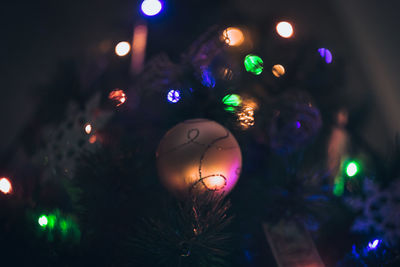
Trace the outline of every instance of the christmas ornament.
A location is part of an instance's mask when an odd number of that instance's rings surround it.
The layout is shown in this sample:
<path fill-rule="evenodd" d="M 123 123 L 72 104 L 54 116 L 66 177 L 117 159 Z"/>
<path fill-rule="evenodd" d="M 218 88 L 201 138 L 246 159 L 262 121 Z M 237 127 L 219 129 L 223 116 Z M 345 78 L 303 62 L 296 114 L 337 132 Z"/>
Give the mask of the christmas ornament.
<path fill-rule="evenodd" d="M 183 196 L 193 192 L 196 193 L 207 191 L 214 191 L 219 194 L 231 192 L 236 183 L 240 174 L 242 160 L 240 147 L 232 134 L 225 128 L 216 122 L 205 119 L 191 119 L 183 122 L 170 129 L 161 140 L 156 153 L 157 161 L 157 165 L 161 181 L 168 190 L 178 196 Z"/>
<path fill-rule="evenodd" d="M 276 110 L 269 129 L 270 137 L 270 144 L 272 149 L 279 154 L 291 153 L 308 144 L 317 134 L 322 125 L 322 121 L 320 112 L 312 103 L 309 97 L 304 93 L 289 93 L 291 94 L 284 95 L 281 100 L 280 107 Z"/>

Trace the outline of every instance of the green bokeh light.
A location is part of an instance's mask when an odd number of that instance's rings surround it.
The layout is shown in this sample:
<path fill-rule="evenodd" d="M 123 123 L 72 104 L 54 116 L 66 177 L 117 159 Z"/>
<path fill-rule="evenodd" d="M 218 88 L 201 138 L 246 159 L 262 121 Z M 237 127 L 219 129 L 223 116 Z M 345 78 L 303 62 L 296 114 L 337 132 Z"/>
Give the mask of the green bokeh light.
<path fill-rule="evenodd" d="M 240 96 L 236 94 L 228 94 L 222 99 L 222 103 L 226 105 L 227 106 L 223 109 L 227 110 L 225 111 L 234 112 L 235 110 L 234 106 L 235 107 L 236 107 L 240 105 L 242 101 Z"/>
<path fill-rule="evenodd" d="M 60 223 L 61 232 L 64 234 L 66 234 L 68 230 L 69 226 L 68 222 L 65 220 L 61 220 Z"/>
<path fill-rule="evenodd" d="M 348 177 L 353 177 L 358 173 L 359 169 L 358 163 L 354 161 L 349 162 L 346 166 L 346 173 Z"/>
<path fill-rule="evenodd" d="M 55 225 L 57 218 L 55 215 L 52 214 L 48 216 L 48 225 L 50 229 L 53 229 Z"/>
<path fill-rule="evenodd" d="M 46 215 L 41 215 L 38 220 L 39 225 L 44 228 L 45 227 L 46 227 L 48 223 L 48 219 Z"/>
<path fill-rule="evenodd" d="M 258 75 L 262 73 L 263 69 L 263 61 L 259 56 L 251 54 L 250 54 L 246 56 L 244 60 L 244 65 L 247 72 L 250 72 L 256 75 Z"/>

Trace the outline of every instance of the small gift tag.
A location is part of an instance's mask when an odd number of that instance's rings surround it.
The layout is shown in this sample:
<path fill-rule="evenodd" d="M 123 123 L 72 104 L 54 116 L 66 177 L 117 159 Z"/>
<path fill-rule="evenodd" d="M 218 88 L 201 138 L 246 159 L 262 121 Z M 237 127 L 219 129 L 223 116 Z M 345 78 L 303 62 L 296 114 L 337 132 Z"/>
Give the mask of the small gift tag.
<path fill-rule="evenodd" d="M 317 251 L 314 243 L 308 231 L 299 223 L 292 221 L 286 221 L 282 220 L 278 224 L 272 225 L 263 222 L 263 228 L 270 246 L 273 252 L 276 261 L 279 267 L 323 267 L 325 266 L 320 257 Z"/>

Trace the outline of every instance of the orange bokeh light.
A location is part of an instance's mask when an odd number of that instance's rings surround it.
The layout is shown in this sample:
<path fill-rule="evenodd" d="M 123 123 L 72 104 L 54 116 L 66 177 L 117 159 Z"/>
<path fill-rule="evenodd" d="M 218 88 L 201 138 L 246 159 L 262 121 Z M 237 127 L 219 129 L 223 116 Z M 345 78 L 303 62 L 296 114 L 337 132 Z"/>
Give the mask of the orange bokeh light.
<path fill-rule="evenodd" d="M 276 77 L 280 77 L 284 75 L 285 73 L 285 69 L 282 65 L 278 64 L 277 64 L 273 66 L 272 71 L 273 75 Z"/>
<path fill-rule="evenodd" d="M 115 105 L 118 106 L 119 106 L 126 102 L 127 98 L 126 95 L 123 90 L 117 89 L 110 92 L 108 98 L 117 104 Z"/>
<path fill-rule="evenodd" d="M 89 139 L 89 143 L 92 144 L 96 142 L 97 140 L 97 136 L 96 135 L 92 135 Z"/>
<path fill-rule="evenodd" d="M 239 28 L 233 27 L 229 27 L 223 31 L 222 39 L 230 46 L 237 46 L 241 45 L 244 41 L 244 36 L 243 32 Z"/>
<path fill-rule="evenodd" d="M 8 194 L 12 192 L 12 187 L 11 182 L 6 178 L 4 177 L 0 179 L 0 191 L 5 194 Z"/>

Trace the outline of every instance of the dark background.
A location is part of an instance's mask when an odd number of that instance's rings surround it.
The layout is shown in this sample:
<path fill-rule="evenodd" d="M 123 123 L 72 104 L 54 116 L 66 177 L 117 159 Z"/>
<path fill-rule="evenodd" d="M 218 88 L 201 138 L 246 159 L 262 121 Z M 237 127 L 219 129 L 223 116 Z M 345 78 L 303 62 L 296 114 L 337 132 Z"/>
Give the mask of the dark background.
<path fill-rule="evenodd" d="M 339 55 L 347 60 L 346 70 L 349 78 L 348 89 L 355 92 L 354 103 L 366 101 L 369 107 L 368 122 L 361 134 L 370 142 L 373 147 L 383 153 L 387 151 L 389 143 L 400 128 L 400 121 L 396 115 L 400 113 L 398 104 L 400 79 L 398 73 L 400 56 L 398 50 L 399 39 L 397 14 L 400 4 L 396 1 L 360 0 L 316 1 L 273 1 L 251 0 L 217 1 L 167 1 L 163 13 L 156 18 L 149 19 L 149 39 L 147 57 L 164 50 L 174 59 L 200 34 L 214 24 L 227 23 L 231 20 L 254 23 L 266 17 L 287 18 L 295 23 L 297 33 L 305 38 L 312 33 L 328 43 L 334 54 Z M 137 1 L 107 1 L 103 0 L 73 1 L 60 1 L 41 0 L 37 1 L 11 1 L 2 3 L 0 21 L 1 29 L 1 53 L 0 144 L 1 157 L 16 142 L 37 109 L 40 98 L 39 86 L 48 83 L 54 76 L 63 61 L 73 61 L 80 65 L 97 56 L 99 47 L 113 47 L 119 40 L 131 40 L 132 28 L 139 15 L 137 11 Z"/>

